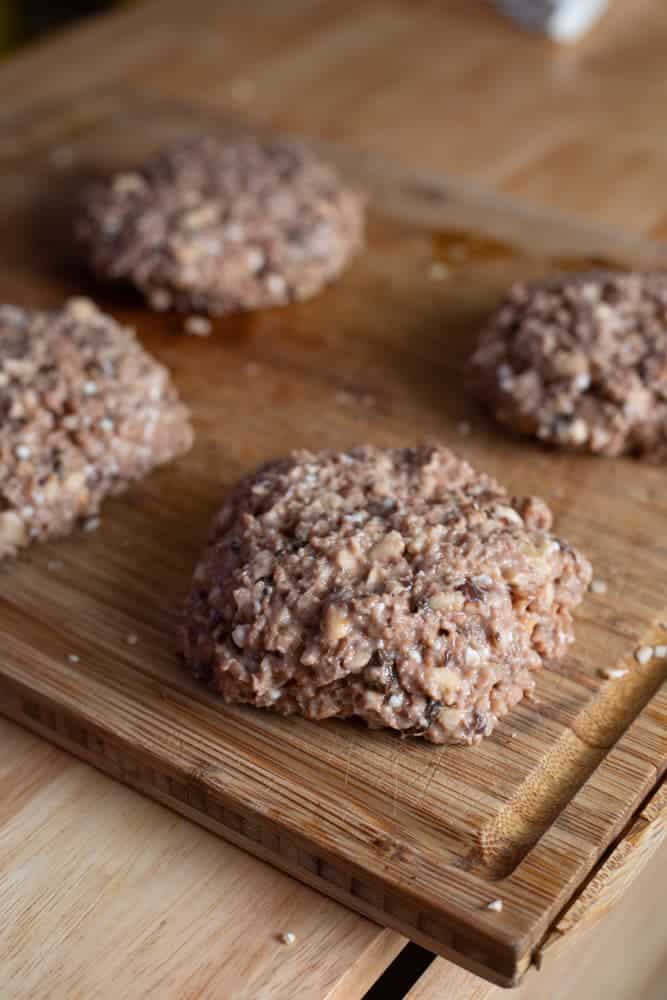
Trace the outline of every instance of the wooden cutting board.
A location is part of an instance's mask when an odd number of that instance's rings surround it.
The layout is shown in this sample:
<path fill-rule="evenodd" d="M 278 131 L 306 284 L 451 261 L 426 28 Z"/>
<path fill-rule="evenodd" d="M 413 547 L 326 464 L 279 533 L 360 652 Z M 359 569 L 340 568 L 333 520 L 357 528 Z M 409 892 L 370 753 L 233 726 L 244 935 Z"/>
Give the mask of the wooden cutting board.
<path fill-rule="evenodd" d="M 661 780 L 667 760 L 667 660 L 638 664 L 632 655 L 640 642 L 667 642 L 667 554 L 664 470 L 633 463 L 554 454 L 496 429 L 461 393 L 461 370 L 478 328 L 510 281 L 591 263 L 654 265 L 662 260 L 659 246 L 584 231 L 340 148 L 326 151 L 370 198 L 369 246 L 341 281 L 311 303 L 217 321 L 211 338 L 180 337 L 182 318 L 149 314 L 133 296 L 94 287 L 73 258 L 68 230 L 72 204 L 83 179 L 99 170 L 133 163 L 167 139 L 204 128 L 231 135 L 239 123 L 203 118 L 202 110 L 98 92 L 73 108 L 56 106 L 18 122 L 0 161 L 2 298 L 29 305 L 58 304 L 67 294 L 90 294 L 117 317 L 136 326 L 146 346 L 170 367 L 183 397 L 192 405 L 198 439 L 191 454 L 105 505 L 100 530 L 34 548 L 0 572 L 0 711 L 95 765 L 356 909 L 500 984 L 516 983 L 556 921 Z M 438 437 L 517 492 L 543 494 L 556 511 L 557 531 L 589 555 L 608 592 L 589 596 L 577 614 L 577 641 L 564 665 L 541 673 L 535 700 L 520 705 L 487 741 L 474 748 L 438 748 L 346 723 L 315 724 L 223 705 L 184 676 L 174 651 L 172 618 L 186 590 L 211 517 L 232 481 L 262 461 L 296 447 L 345 447 L 365 441 L 388 445 L 411 444 L 424 437 Z M 605 682 L 599 669 L 625 664 L 627 677 Z M 503 901 L 501 913 L 486 909 L 495 898 Z"/>

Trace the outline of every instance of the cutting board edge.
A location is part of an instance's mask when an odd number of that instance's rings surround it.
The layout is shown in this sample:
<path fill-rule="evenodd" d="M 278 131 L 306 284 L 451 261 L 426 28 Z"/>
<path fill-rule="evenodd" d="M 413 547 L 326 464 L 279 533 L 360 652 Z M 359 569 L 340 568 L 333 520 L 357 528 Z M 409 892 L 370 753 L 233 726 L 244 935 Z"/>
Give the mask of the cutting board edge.
<path fill-rule="evenodd" d="M 414 901 L 405 899 L 395 887 L 390 889 L 372 874 L 341 859 L 332 863 L 330 852 L 317 849 L 327 860 L 315 858 L 312 845 L 263 816 L 251 816 L 245 805 L 232 804 L 223 793 L 203 788 L 185 768 L 170 767 L 148 750 L 137 754 L 137 748 L 101 723 L 74 716 L 69 706 L 0 672 L 0 714 L 71 753 L 75 757 L 158 802 L 358 912 L 503 988 L 517 985 L 531 964 L 539 964 L 551 947 L 578 928 L 598 919 L 637 876 L 664 838 L 667 817 L 663 779 L 656 772 L 656 784 L 639 809 L 632 812 L 614 846 L 592 869 L 586 881 L 552 923 L 536 949 L 527 935 L 509 942 L 483 939 L 470 924 L 459 930 L 446 928 L 442 915 L 416 910 Z M 488 951 L 490 945 L 495 955 L 491 961 Z M 361 895 L 375 896 L 376 902 Z"/>
<path fill-rule="evenodd" d="M 225 794 L 202 788 L 187 770 L 169 766 L 147 750 L 140 753 L 145 760 L 138 760 L 137 748 L 101 723 L 79 718 L 57 700 L 2 673 L 0 664 L 0 714 L 72 754 L 78 759 L 180 814 L 376 922 L 394 930 L 413 941 L 497 985 L 505 987 L 516 986 L 532 962 L 532 949 L 526 936 L 506 943 L 495 937 L 484 940 L 472 925 L 450 930 L 443 922 L 444 914 L 432 914 L 415 909 L 414 901 L 406 899 L 397 888 L 389 888 L 371 873 L 349 864 L 344 858 L 332 864 L 330 852 L 311 845 L 305 835 L 301 840 L 264 816 L 250 816 L 245 805 L 228 805 Z M 313 856 L 313 849 L 327 857 L 326 861 Z M 412 920 L 398 914 L 399 906 L 404 914 L 409 910 Z M 484 960 L 490 949 L 495 953 L 492 961 Z M 381 904 L 364 898 L 360 893 L 375 897 Z"/>
<path fill-rule="evenodd" d="M 559 952 L 561 945 L 597 923 L 618 903 L 630 885 L 641 873 L 656 851 L 661 847 L 667 834 L 667 777 L 657 774 L 655 785 L 641 806 L 626 825 L 623 833 L 594 869 L 586 883 L 551 927 L 534 955 L 534 963 L 539 970 L 546 956 Z"/>

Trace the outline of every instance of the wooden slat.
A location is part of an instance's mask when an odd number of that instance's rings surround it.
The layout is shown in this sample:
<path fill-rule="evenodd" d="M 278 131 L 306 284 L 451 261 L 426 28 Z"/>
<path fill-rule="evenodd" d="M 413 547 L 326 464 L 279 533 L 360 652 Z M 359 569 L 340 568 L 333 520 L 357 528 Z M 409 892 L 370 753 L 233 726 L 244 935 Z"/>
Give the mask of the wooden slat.
<path fill-rule="evenodd" d="M 86 1000 L 94 996 L 143 1000 L 144 996 L 182 999 L 230 997 L 241 1000 L 261 997 L 342 1000 L 360 998 L 404 944 L 399 936 L 377 926 L 146 799 L 139 796 L 4 720 L 0 720 L 2 754 L 0 785 L 0 996 L 36 1000 Z M 291 947 L 278 941 L 281 932 L 292 931 L 297 939 Z"/>

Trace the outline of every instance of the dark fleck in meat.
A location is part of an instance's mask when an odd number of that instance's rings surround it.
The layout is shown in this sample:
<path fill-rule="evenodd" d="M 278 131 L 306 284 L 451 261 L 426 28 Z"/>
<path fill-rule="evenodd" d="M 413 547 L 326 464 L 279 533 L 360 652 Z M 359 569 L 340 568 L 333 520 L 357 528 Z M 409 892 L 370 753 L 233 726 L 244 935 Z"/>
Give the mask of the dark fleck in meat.
<path fill-rule="evenodd" d="M 482 587 L 470 580 L 468 580 L 461 586 L 460 590 L 463 595 L 471 601 L 476 602 L 481 601 L 484 595 L 484 591 Z"/>
<path fill-rule="evenodd" d="M 558 446 L 612 456 L 630 453 L 654 462 L 667 461 L 667 274 L 598 272 L 576 276 L 568 275 L 535 285 L 515 284 L 483 333 L 469 364 L 469 387 L 500 423 Z"/>
<path fill-rule="evenodd" d="M 533 675 L 545 658 L 559 659 L 573 639 L 571 609 L 579 603 L 591 577 L 590 565 L 576 550 L 562 545 L 544 526 L 549 510 L 541 500 L 512 499 L 497 483 L 440 446 L 413 449 L 358 448 L 346 453 L 298 453 L 265 466 L 239 483 L 213 522 L 208 544 L 197 567 L 179 631 L 179 645 L 189 670 L 197 676 L 210 673 L 209 685 L 225 699 L 316 719 L 357 716 L 373 727 L 384 726 L 437 743 L 472 742 L 491 732 L 497 720 L 534 687 Z M 378 517 L 374 510 L 390 498 L 387 516 Z M 304 542 L 296 553 L 290 544 L 296 537 Z M 267 593 L 263 582 L 269 573 L 273 582 Z"/>
<path fill-rule="evenodd" d="M 138 170 L 118 174 L 107 183 L 94 185 L 86 194 L 75 232 L 95 272 L 106 279 L 131 281 L 155 308 L 220 313 L 278 305 L 308 298 L 339 276 L 363 242 L 363 208 L 361 199 L 342 184 L 334 170 L 298 144 L 281 141 L 244 140 L 230 145 L 206 136 L 167 148 Z M 204 317 L 196 316 L 189 319 L 188 333 L 210 333 Z"/>
<path fill-rule="evenodd" d="M 157 466 L 187 450 L 193 441 L 188 411 L 179 400 L 165 368 L 143 350 L 133 333 L 99 311 L 88 299 L 73 299 L 61 310 L 49 313 L 31 312 L 12 306 L 0 306 L 0 557 L 11 555 L 31 541 L 66 533 L 78 519 L 91 531 L 100 523 L 96 516 L 105 495 L 116 493 Z"/>

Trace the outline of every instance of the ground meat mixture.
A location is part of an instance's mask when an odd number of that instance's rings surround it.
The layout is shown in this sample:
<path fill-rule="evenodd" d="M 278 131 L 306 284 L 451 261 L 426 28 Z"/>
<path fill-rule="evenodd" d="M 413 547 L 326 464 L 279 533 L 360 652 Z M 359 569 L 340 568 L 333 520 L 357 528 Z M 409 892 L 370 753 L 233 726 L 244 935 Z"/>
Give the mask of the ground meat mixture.
<path fill-rule="evenodd" d="M 667 274 L 601 273 L 563 276 L 538 285 L 515 284 L 484 332 L 469 365 L 470 388 L 500 423 L 555 445 L 612 456 L 631 454 L 656 462 L 667 461 Z"/>
<path fill-rule="evenodd" d="M 171 384 L 168 372 L 141 348 L 133 333 L 100 312 L 88 299 L 72 299 L 60 312 L 28 312 L 13 306 L 0 306 L 0 557 L 12 555 L 32 539 L 42 539 L 67 532 L 76 520 L 96 514 L 105 495 L 121 491 L 128 483 L 191 447 L 192 435 L 188 413 Z"/>
<path fill-rule="evenodd" d="M 343 186 L 335 171 L 297 144 L 280 141 L 246 140 L 232 145 L 207 137 L 180 143 L 160 153 L 136 172 L 121 173 L 105 184 L 98 184 L 87 192 L 76 232 L 96 273 L 104 278 L 130 280 L 156 308 L 208 311 L 214 314 L 278 305 L 310 297 L 341 274 L 353 254 L 360 248 L 363 236 L 363 209 L 361 199 Z"/>
<path fill-rule="evenodd" d="M 533 674 L 546 658 L 560 658 L 573 638 L 571 613 L 591 579 L 590 565 L 582 555 L 549 533 L 551 512 L 540 498 L 512 498 L 496 483 L 441 446 L 424 446 L 417 449 L 358 448 L 347 453 L 299 453 L 267 465 L 239 483 L 214 520 L 207 548 L 199 562 L 179 633 L 181 650 L 190 671 L 230 702 L 241 702 L 316 719 L 357 716 L 373 727 L 387 727 L 437 743 L 472 742 L 491 732 L 497 721 L 534 686 Z"/>

